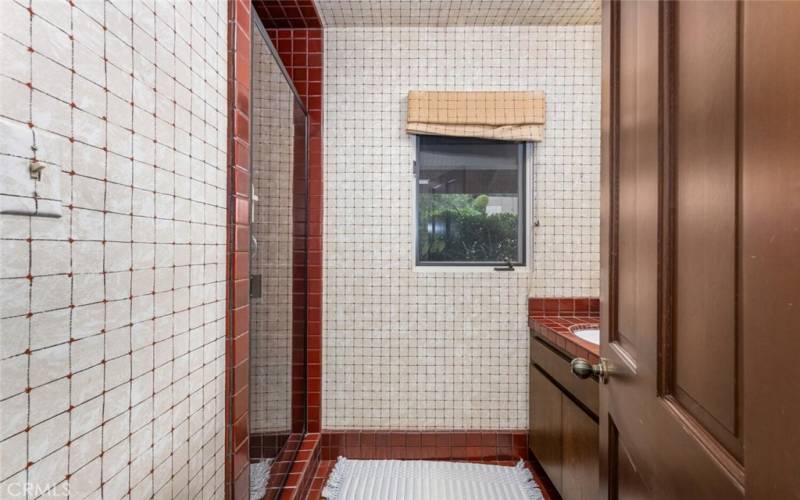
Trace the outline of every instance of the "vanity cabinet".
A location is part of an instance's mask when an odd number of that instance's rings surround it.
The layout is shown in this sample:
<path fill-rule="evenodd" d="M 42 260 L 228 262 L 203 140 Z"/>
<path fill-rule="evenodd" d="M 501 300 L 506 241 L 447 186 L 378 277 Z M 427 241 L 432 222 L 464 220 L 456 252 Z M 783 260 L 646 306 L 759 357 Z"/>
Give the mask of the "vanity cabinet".
<path fill-rule="evenodd" d="M 562 394 L 560 390 L 553 384 L 531 363 L 530 369 L 531 405 L 531 422 L 529 440 L 532 450 L 557 490 L 562 491 L 563 433 Z"/>
<path fill-rule="evenodd" d="M 530 383 L 530 421 L 529 442 L 532 450 L 553 484 L 564 500 L 592 499 L 597 497 L 599 482 L 599 458 L 598 451 L 599 429 L 597 421 L 597 410 L 599 390 L 597 381 L 592 379 L 581 380 L 570 374 L 569 363 L 570 359 L 559 351 L 537 338 L 533 338 L 531 344 Z"/>

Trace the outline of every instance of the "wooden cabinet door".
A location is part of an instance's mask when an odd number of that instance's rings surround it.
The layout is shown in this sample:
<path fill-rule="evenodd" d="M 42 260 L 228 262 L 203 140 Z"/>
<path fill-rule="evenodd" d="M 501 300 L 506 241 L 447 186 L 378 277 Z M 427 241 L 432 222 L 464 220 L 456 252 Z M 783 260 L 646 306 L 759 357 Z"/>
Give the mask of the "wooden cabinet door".
<path fill-rule="evenodd" d="M 544 469 L 554 486 L 561 492 L 562 484 L 562 392 L 531 363 L 530 370 L 530 379 L 532 406 L 530 429 L 531 447 L 536 457 Z"/>
<path fill-rule="evenodd" d="M 800 489 L 800 432 L 793 421 L 800 410 L 800 383 L 795 373 L 800 340 L 800 120 L 800 2 L 606 1 L 603 7 L 603 72 L 601 258 L 601 354 L 607 360 L 611 376 L 601 388 L 600 413 L 602 498 L 683 499 L 796 498 Z"/>
<path fill-rule="evenodd" d="M 562 450 L 562 483 L 561 493 L 563 500 L 588 500 L 596 498 L 599 480 L 599 459 L 598 454 L 599 434 L 598 423 L 568 397 L 568 396 L 562 395 L 562 431 L 563 435 Z"/>

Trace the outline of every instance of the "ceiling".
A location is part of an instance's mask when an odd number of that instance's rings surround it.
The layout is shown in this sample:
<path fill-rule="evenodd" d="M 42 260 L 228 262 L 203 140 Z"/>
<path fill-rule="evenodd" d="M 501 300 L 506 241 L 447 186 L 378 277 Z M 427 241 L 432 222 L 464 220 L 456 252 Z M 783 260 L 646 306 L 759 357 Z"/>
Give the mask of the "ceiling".
<path fill-rule="evenodd" d="M 315 8 L 313 0 L 253 0 L 253 6 L 266 29 L 277 28 L 321 28 L 321 22 Z"/>
<path fill-rule="evenodd" d="M 435 27 L 468 26 L 503 26 L 599 24 L 601 8 L 600 0 L 315 0 L 316 4 L 325 27 L 335 27 L 424 26 Z"/>

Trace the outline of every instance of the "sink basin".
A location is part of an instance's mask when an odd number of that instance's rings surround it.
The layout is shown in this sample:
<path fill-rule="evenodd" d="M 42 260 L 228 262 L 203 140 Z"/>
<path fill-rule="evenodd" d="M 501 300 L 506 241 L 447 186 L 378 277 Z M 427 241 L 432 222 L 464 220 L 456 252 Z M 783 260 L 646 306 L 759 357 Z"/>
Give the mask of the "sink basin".
<path fill-rule="evenodd" d="M 599 345 L 599 341 L 600 333 L 599 329 L 595 328 L 584 328 L 580 329 L 576 329 L 571 332 L 579 338 L 592 344 Z"/>

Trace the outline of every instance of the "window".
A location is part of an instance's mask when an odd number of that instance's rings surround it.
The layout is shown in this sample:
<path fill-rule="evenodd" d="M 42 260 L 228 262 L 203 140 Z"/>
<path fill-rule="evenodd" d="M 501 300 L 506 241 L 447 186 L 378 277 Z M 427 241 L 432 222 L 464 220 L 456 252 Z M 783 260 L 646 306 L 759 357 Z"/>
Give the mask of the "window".
<path fill-rule="evenodd" d="M 516 265 L 525 265 L 525 143 L 468 138 L 419 135 L 417 139 L 416 175 L 417 179 L 417 264 L 433 266 L 452 265 L 475 266 L 504 265 L 510 262 Z"/>

